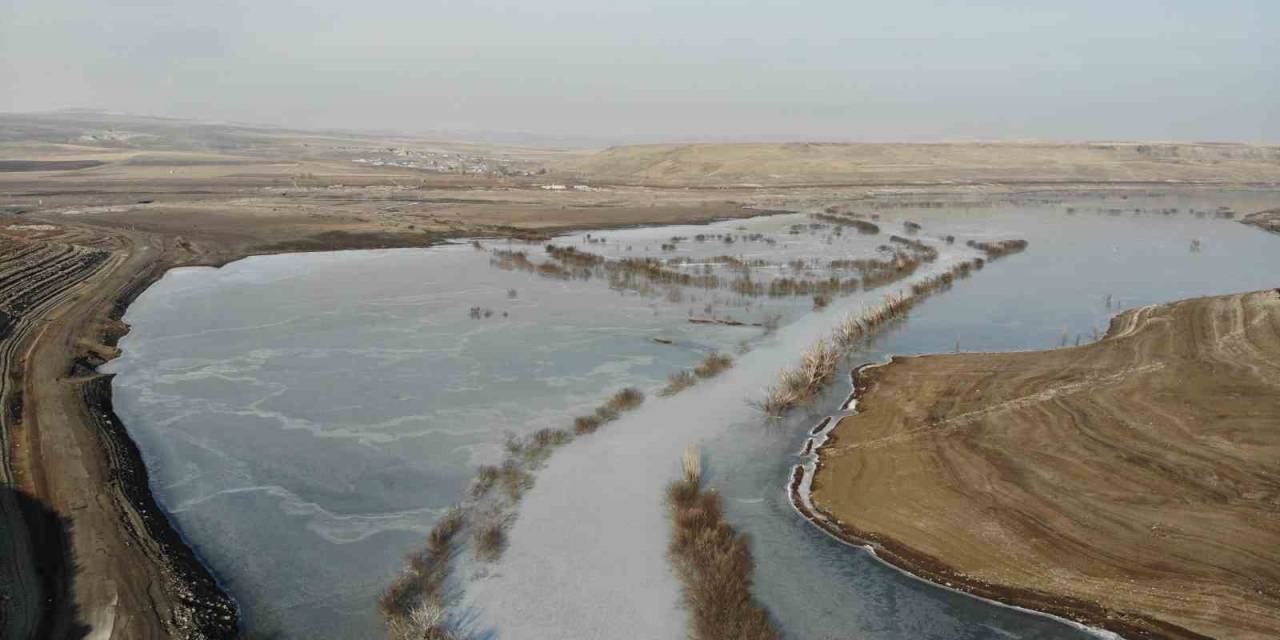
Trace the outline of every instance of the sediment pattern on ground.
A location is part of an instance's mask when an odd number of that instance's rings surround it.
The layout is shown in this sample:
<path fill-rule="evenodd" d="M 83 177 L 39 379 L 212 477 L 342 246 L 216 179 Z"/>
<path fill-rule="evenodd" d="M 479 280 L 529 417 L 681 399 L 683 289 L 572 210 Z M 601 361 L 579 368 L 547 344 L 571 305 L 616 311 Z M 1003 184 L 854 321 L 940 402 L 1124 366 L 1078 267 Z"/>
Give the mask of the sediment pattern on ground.
<path fill-rule="evenodd" d="M 904 358 L 861 372 L 859 414 L 842 419 L 823 448 L 811 495 L 819 517 L 848 538 L 871 542 L 886 560 L 942 583 L 1118 631 L 1129 637 L 1201 637 L 1262 638 L 1280 635 L 1280 519 L 1280 430 L 1280 292 L 1269 290 L 1134 309 L 1116 318 L 1105 340 L 1081 347 L 1027 353 L 965 354 Z"/>

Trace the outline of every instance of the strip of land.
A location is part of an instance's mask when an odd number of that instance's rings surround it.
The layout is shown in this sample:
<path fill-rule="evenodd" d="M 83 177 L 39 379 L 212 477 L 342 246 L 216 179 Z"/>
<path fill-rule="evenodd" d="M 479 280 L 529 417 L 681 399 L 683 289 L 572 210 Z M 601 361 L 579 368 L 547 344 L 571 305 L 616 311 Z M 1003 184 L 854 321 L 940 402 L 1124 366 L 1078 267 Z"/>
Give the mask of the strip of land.
<path fill-rule="evenodd" d="M 855 384 L 861 393 L 858 414 L 842 419 L 821 451 L 811 498 L 833 533 L 873 545 L 885 560 L 938 582 L 1137 637 L 1280 638 L 1280 442 L 1280 289 L 1137 308 L 1116 317 L 1105 339 L 1086 346 L 1038 352 L 897 357 L 889 365 L 862 370 Z"/>

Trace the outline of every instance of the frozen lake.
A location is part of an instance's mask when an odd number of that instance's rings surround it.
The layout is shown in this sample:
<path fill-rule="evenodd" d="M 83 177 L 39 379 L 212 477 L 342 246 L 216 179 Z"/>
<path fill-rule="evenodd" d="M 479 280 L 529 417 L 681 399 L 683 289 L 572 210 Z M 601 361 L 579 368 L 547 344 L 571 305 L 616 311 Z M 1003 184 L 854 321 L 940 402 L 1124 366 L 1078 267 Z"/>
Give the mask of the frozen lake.
<path fill-rule="evenodd" d="M 731 255 L 756 279 L 848 277 L 829 261 L 874 258 L 906 219 L 924 225 L 916 236 L 942 253 L 912 276 L 918 278 L 975 255 L 965 239 L 1030 239 L 1028 252 L 1003 259 L 931 299 L 849 364 L 878 359 L 887 353 L 1044 348 L 1091 337 L 1120 309 L 1185 297 L 1275 286 L 1280 267 L 1280 239 L 1224 217 L 1266 207 L 1274 195 L 1250 192 L 1191 192 L 1160 195 L 995 203 L 852 202 L 853 211 L 879 214 L 880 235 L 836 234 L 804 215 L 781 215 L 706 225 L 574 234 L 553 241 L 601 256 L 668 260 L 671 272 L 719 276 L 721 286 L 629 286 L 600 277 L 562 279 L 495 264 L 495 251 L 523 251 L 537 263 L 548 260 L 541 247 L 495 243 L 402 250 L 255 257 L 216 269 L 174 269 L 130 306 L 122 357 L 112 363 L 116 409 L 139 443 L 158 499 L 241 604 L 249 631 L 297 636 L 366 638 L 381 633 L 374 600 L 446 508 L 465 493 L 475 465 L 499 460 L 504 436 L 566 425 L 623 386 L 637 386 L 652 395 L 671 374 L 714 350 L 735 354 L 739 363 L 722 377 L 669 399 L 652 398 L 633 414 L 556 452 L 523 502 L 504 559 L 485 571 L 464 570 L 463 588 L 474 626 L 503 638 L 684 636 L 675 583 L 666 567 L 661 488 L 676 475 L 679 449 L 690 439 L 703 443 L 711 485 L 724 492 L 731 521 L 752 535 L 758 595 L 790 637 L 976 638 L 1002 634 L 1022 638 L 1078 637 L 1081 632 L 1059 622 L 981 602 L 919 582 L 827 538 L 790 510 L 783 491 L 805 433 L 822 414 L 836 410 L 847 389 L 838 384 L 811 413 L 770 424 L 747 402 L 845 311 L 858 309 L 909 281 L 834 297 L 827 310 L 813 312 L 809 296 L 742 296 L 724 285 L 745 269 L 715 258 Z M 690 317 L 730 318 L 747 326 L 690 323 Z M 776 333 L 755 326 L 778 316 Z"/>

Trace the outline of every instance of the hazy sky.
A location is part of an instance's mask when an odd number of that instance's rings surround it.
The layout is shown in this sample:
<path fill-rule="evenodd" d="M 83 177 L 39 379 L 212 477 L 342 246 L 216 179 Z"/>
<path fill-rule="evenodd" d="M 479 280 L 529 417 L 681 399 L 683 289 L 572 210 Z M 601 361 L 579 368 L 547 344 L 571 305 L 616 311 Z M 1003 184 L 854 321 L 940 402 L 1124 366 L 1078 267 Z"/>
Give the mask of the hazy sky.
<path fill-rule="evenodd" d="M 984 138 L 1224 140 L 1280 142 L 1280 0 L 1109 0 L 961 2 L 912 0 L 702 0 L 309 0 L 0 0 L 0 112 L 82 107 L 148 114 L 308 127 L 515 132 L 625 139 L 750 139 L 915 140 Z"/>

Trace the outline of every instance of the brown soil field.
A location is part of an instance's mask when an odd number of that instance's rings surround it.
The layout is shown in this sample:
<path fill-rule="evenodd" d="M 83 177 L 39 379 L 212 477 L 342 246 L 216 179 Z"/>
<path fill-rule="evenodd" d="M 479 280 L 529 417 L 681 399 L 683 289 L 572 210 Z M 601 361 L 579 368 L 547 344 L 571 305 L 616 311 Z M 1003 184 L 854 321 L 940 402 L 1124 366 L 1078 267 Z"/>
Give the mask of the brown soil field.
<path fill-rule="evenodd" d="M 560 159 L 552 165 L 559 172 L 619 184 L 723 188 L 738 185 L 779 186 L 857 185 L 1002 184 L 1044 185 L 1078 183 L 1121 184 L 1218 183 L 1275 183 L 1280 181 L 1280 147 L 1236 144 L 1187 144 L 1116 142 L 1068 143 L 1002 142 L 992 143 L 879 144 L 875 143 L 663 144 L 616 147 L 589 156 Z"/>
<path fill-rule="evenodd" d="M 858 413 L 841 419 L 822 450 L 811 497 L 835 534 L 872 545 L 885 560 L 940 583 L 1117 631 L 1128 637 L 1280 638 L 1280 338 L 1280 289 L 1142 307 L 1117 316 L 1105 338 L 1090 345 L 1041 352 L 987 353 L 902 357 L 857 373 Z"/>

